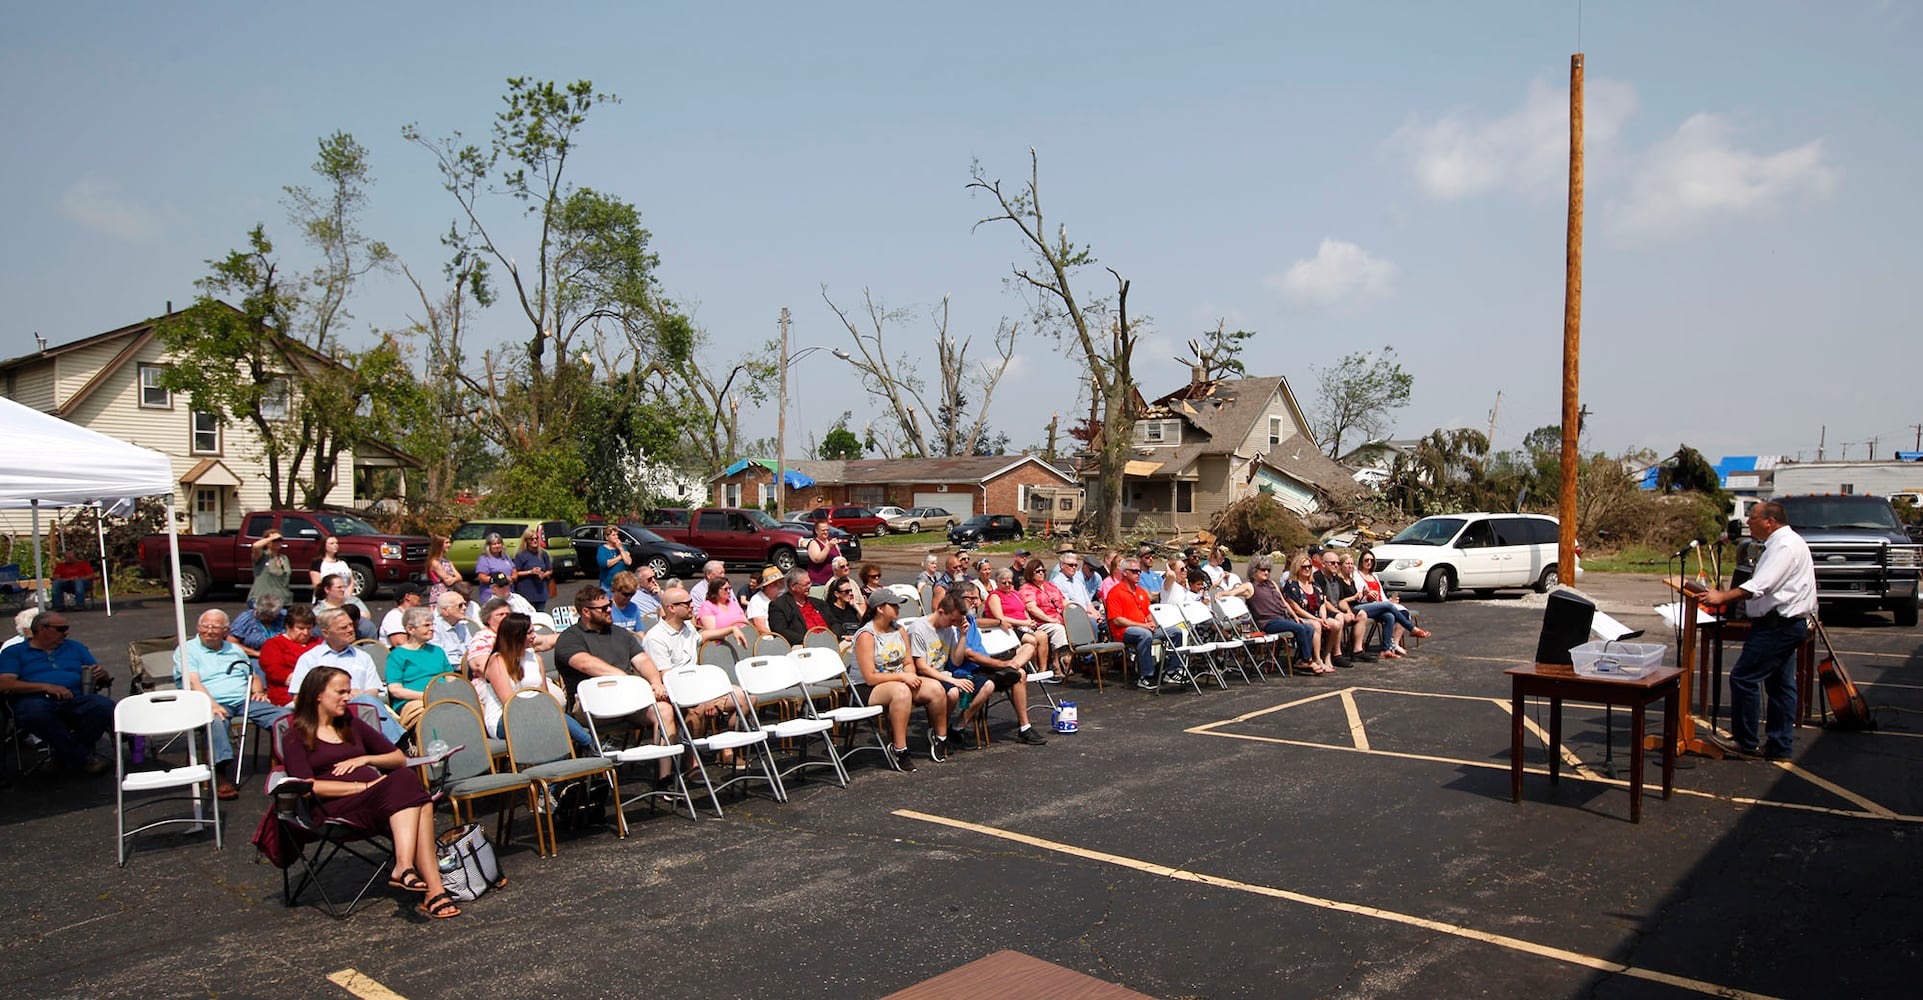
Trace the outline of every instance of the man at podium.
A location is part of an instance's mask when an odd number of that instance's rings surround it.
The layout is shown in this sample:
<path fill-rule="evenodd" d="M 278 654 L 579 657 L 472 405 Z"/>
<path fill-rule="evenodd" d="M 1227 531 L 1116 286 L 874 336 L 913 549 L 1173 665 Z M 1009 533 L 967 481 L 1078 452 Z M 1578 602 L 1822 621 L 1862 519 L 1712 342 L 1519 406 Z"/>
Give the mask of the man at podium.
<path fill-rule="evenodd" d="M 1817 594 L 1812 559 L 1807 543 L 1787 525 L 1783 507 L 1772 500 L 1754 505 L 1746 518 L 1752 536 L 1764 546 L 1752 575 L 1738 587 L 1703 592 L 1701 601 L 1723 605 L 1742 599 L 1751 627 L 1740 656 L 1729 676 L 1733 745 L 1725 743 L 1723 749 L 1740 758 L 1786 759 L 1790 756 L 1796 704 L 1795 654 L 1809 634 L 1809 617 L 1817 608 Z M 1766 724 L 1760 742 L 1758 732 L 1758 691 L 1767 696 Z"/>

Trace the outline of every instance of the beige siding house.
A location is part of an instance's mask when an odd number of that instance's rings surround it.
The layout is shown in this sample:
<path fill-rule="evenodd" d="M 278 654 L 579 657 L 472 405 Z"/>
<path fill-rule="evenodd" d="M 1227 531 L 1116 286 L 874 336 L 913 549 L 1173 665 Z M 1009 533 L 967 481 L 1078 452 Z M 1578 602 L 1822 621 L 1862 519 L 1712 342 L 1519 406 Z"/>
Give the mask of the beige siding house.
<path fill-rule="evenodd" d="M 1193 382 L 1189 386 L 1145 404 L 1131 428 L 1132 454 L 1124 472 L 1123 527 L 1134 528 L 1153 524 L 1163 531 L 1187 532 L 1206 527 L 1211 517 L 1229 504 L 1257 492 L 1269 492 L 1299 515 L 1315 511 L 1325 497 L 1359 491 L 1348 470 L 1323 456 L 1284 376 Z"/>
<path fill-rule="evenodd" d="M 183 533 L 208 533 L 238 528 L 244 512 L 270 507 L 268 477 L 257 434 L 243 421 L 222 424 L 210 414 L 193 412 L 186 398 L 159 387 L 158 377 L 172 364 L 154 330 L 161 317 L 0 362 L 0 394 L 94 431 L 168 455 L 178 478 L 175 499 Z M 367 470 L 417 465 L 410 457 L 388 448 L 372 446 L 341 458 L 342 479 L 329 496 L 330 503 L 349 507 L 367 499 L 356 495 L 357 484 Z M 0 527 L 14 535 L 30 531 L 27 511 L 0 513 Z M 85 463 L 86 455 L 75 455 L 74 462 Z M 333 363 L 315 354 L 320 363 Z"/>

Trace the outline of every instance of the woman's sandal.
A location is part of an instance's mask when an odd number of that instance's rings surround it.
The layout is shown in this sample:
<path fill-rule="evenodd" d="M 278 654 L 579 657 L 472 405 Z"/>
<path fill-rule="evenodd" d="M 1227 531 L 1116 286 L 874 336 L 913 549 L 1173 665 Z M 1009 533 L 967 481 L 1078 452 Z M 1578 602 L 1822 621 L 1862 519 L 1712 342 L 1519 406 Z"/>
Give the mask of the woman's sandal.
<path fill-rule="evenodd" d="M 1412 629 L 1412 634 L 1419 638 L 1425 639 L 1430 637 L 1431 634 L 1428 630 L 1420 628 Z"/>
<path fill-rule="evenodd" d="M 386 883 L 391 887 L 398 888 L 413 892 L 425 892 L 429 887 L 416 868 L 406 868 L 398 877 L 390 877 Z"/>
<path fill-rule="evenodd" d="M 459 916 L 461 911 L 450 894 L 445 891 L 429 898 L 415 908 L 417 912 L 430 918 L 441 919 Z"/>

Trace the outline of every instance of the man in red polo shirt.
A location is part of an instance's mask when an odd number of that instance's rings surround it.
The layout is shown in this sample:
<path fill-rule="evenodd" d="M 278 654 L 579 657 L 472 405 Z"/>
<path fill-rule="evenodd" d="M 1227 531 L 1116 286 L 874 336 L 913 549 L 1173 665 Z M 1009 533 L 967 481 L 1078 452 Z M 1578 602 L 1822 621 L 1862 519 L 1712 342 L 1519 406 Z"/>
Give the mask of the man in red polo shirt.
<path fill-rule="evenodd" d="M 1108 616 L 1108 626 L 1113 638 L 1134 648 L 1139 678 L 1137 686 L 1147 691 L 1158 688 L 1157 667 L 1153 655 L 1154 628 L 1149 609 L 1153 599 L 1140 585 L 1141 564 L 1139 559 L 1131 557 L 1123 560 L 1118 571 L 1118 580 L 1110 589 L 1105 599 Z"/>

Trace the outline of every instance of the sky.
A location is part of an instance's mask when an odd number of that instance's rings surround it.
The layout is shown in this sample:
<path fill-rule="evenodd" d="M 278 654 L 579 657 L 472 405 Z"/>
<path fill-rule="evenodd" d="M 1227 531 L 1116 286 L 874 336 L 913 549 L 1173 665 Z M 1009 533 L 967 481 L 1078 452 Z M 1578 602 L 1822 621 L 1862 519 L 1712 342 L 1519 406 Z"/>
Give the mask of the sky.
<path fill-rule="evenodd" d="M 1084 297 L 1110 292 L 1109 266 L 1130 280 L 1130 315 L 1147 319 L 1134 371 L 1150 399 L 1186 384 L 1186 342 L 1221 323 L 1256 333 L 1243 357 L 1253 375 L 1286 375 L 1304 407 L 1314 409 L 1320 373 L 1348 354 L 1391 346 L 1415 383 L 1390 435 L 1494 423 L 1497 449 L 1561 418 L 1569 58 L 1585 53 L 1587 144 L 1581 371 L 1586 449 L 1800 456 L 1883 457 L 1923 435 L 1916 337 L 1923 204 L 1914 187 L 1923 139 L 1914 61 L 1923 17 L 1905 0 L 1725 3 L 1465 3 L 923 4 L 41 4 L 14 9 L 0 47 L 0 130 L 0 296 L 0 357 L 113 329 L 192 301 L 196 278 L 261 223 L 294 268 L 312 266 L 283 207 L 283 186 L 312 184 L 317 140 L 345 130 L 369 149 L 374 182 L 361 225 L 422 276 L 438 275 L 456 205 L 403 127 L 485 139 L 509 76 L 590 81 L 622 102 L 594 110 L 568 168 L 575 181 L 633 202 L 651 231 L 664 293 L 689 308 L 720 359 L 760 350 L 788 307 L 793 348 L 852 346 L 822 295 L 859 307 L 865 290 L 908 316 L 890 329 L 890 347 L 933 366 L 931 311 L 947 297 L 951 331 L 982 355 L 998 321 L 1028 313 L 1004 280 L 1024 256 L 1019 234 L 965 189 L 971 165 L 1019 186 L 1036 150 L 1045 213 L 1099 259 L 1075 278 Z M 1042 444 L 1050 416 L 1082 414 L 1070 345 L 1031 334 L 995 393 L 989 422 L 1017 447 Z M 851 408 L 857 430 L 881 413 L 825 350 L 793 364 L 789 452 Z M 372 275 L 352 300 L 351 343 L 409 324 L 420 305 L 399 275 Z M 518 336 L 516 314 L 497 304 L 474 327 L 480 345 Z M 773 436 L 774 407 L 743 411 L 744 435 Z M 485 208 L 511 234 L 515 207 L 499 197 Z"/>

